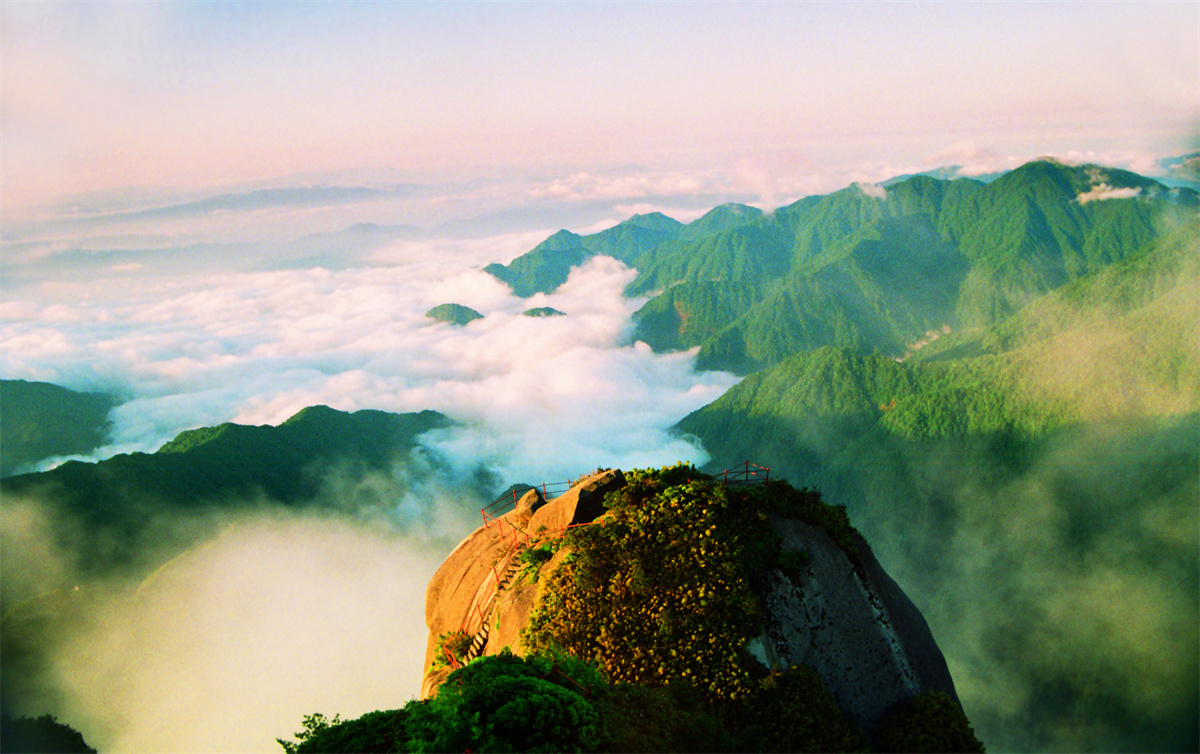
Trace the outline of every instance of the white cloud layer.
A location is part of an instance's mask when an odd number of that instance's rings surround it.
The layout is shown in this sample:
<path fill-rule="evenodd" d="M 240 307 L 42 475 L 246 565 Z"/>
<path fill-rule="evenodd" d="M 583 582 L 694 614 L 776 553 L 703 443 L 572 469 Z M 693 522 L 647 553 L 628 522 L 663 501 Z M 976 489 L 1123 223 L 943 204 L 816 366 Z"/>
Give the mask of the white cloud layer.
<path fill-rule="evenodd" d="M 640 302 L 621 296 L 634 271 L 609 258 L 594 258 L 555 293 L 522 300 L 480 269 L 487 260 L 507 259 L 532 245 L 531 235 L 488 241 L 397 242 L 375 254 L 386 266 L 331 271 L 323 268 L 218 274 L 179 281 L 146 281 L 144 289 L 125 288 L 72 302 L 8 301 L 0 336 L 7 376 L 123 391 L 131 398 L 114 411 L 114 444 L 103 453 L 154 449 L 184 429 L 221 422 L 277 424 L 305 406 L 323 403 L 342 410 L 373 408 L 396 411 L 439 410 L 468 425 L 441 438 L 462 456 L 489 462 L 519 480 L 552 481 L 604 464 L 645 465 L 678 460 L 702 460 L 698 449 L 665 433 L 674 422 L 720 395 L 734 380 L 729 374 L 693 374 L 690 354 L 656 355 L 642 344 L 627 344 L 629 318 Z M 463 328 L 431 321 L 423 314 L 437 304 L 461 303 L 486 315 Z M 520 313 L 536 306 L 551 306 L 568 316 L 532 319 Z"/>
<path fill-rule="evenodd" d="M 27 713 L 52 711 L 107 751 L 270 751 L 312 711 L 355 717 L 371 710 L 399 707 L 418 690 L 426 632 L 422 607 L 427 579 L 479 513 L 472 472 L 482 464 L 496 484 L 562 482 L 600 466 L 637 467 L 706 459 L 700 447 L 667 432 L 684 415 L 714 400 L 736 381 L 731 374 L 694 372 L 694 353 L 655 355 L 645 344 L 628 342 L 631 315 L 643 303 L 621 295 L 635 272 L 611 258 L 594 258 L 552 294 L 520 299 L 482 269 L 487 262 L 508 261 L 546 237 L 541 230 L 480 239 L 398 240 L 362 255 L 365 266 L 171 274 L 144 256 L 90 278 L 55 260 L 26 269 L 20 296 L 5 299 L 0 334 L 4 377 L 43 380 L 79 389 L 109 389 L 127 399 L 113 411 L 113 443 L 97 455 L 153 450 L 184 429 L 221 423 L 277 424 L 308 405 L 323 404 L 342 410 L 443 411 L 461 424 L 425 435 L 433 454 L 451 464 L 423 478 L 366 478 L 330 474 L 322 494 L 336 502 L 369 498 L 382 508 L 384 527 L 350 518 L 256 517 L 227 522 L 216 541 L 192 549 L 131 597 L 127 584 L 102 597 L 93 622 L 73 626 L 52 657 L 53 686 L 61 701 Z M 37 563 L 29 578 L 70 583 L 71 554 L 45 552 L 51 539 L 35 520 L 5 516 L 4 537 Z M 463 327 L 432 321 L 424 312 L 447 301 L 472 307 L 485 316 Z M 551 306 L 567 316 L 533 318 L 524 310 Z"/>
<path fill-rule="evenodd" d="M 1115 188 L 1104 182 L 1094 186 L 1088 191 L 1079 194 L 1077 200 L 1081 205 L 1093 201 L 1135 198 L 1141 194 L 1141 187 Z"/>

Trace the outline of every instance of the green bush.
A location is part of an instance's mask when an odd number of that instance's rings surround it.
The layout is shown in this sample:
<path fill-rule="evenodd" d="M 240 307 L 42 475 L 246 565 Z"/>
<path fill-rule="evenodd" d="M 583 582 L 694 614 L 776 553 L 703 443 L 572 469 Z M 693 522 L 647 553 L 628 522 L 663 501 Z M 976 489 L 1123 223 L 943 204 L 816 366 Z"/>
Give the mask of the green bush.
<path fill-rule="evenodd" d="M 723 486 L 688 466 L 676 466 L 662 472 L 637 470 L 626 474 L 627 486 L 606 496 L 608 511 L 604 525 L 570 530 L 562 541 L 572 554 L 551 574 L 521 639 L 526 648 L 536 651 L 558 644 L 573 655 L 597 662 L 610 682 L 657 686 L 672 681 L 696 685 L 712 699 L 735 698 L 749 692 L 753 683 L 741 660 L 741 647 L 758 632 L 758 603 L 751 582 L 777 554 L 778 542 L 762 509 L 744 505 Z"/>
<path fill-rule="evenodd" d="M 518 573 L 516 580 L 517 585 L 524 582 L 536 583 L 541 569 L 553 556 L 559 547 L 561 540 L 556 540 L 522 550 L 518 557 L 518 561 L 521 565 L 521 569 Z"/>
<path fill-rule="evenodd" d="M 73 728 L 60 722 L 53 716 L 47 714 L 36 718 L 24 717 L 14 718 L 4 715 L 0 720 L 0 751 L 17 754 L 23 752 L 34 754 L 60 753 L 65 754 L 95 754 L 96 750 L 88 745 L 81 734 Z"/>
<path fill-rule="evenodd" d="M 507 653 L 478 659 L 451 674 L 432 700 L 412 700 L 400 710 L 372 712 L 352 721 L 329 720 L 318 714 L 306 716 L 297 743 L 279 741 L 289 754 L 353 752 L 506 751 L 705 752 L 867 752 L 866 740 L 811 669 L 801 666 L 760 679 L 740 700 L 714 700 L 707 690 L 681 681 L 655 687 L 624 683 L 607 685 L 597 669 L 558 650 L 523 658 Z M 891 711 L 875 733 L 878 751 L 983 751 L 959 707 L 944 694 L 923 694 Z"/>
<path fill-rule="evenodd" d="M 459 663 L 464 662 L 474 637 L 461 629 L 440 634 L 436 643 L 434 657 L 432 661 L 432 669 L 441 668 L 450 664 L 447 654 L 452 655 Z"/>
<path fill-rule="evenodd" d="M 876 728 L 874 736 L 876 750 L 880 752 L 984 752 L 984 746 L 976 736 L 968 719 L 960 706 L 949 696 L 943 692 L 930 691 L 918 695 L 897 705 L 887 713 Z"/>
<path fill-rule="evenodd" d="M 662 752 L 675 750 L 674 744 L 677 730 L 682 726 L 682 714 L 663 690 L 634 684 L 615 684 L 607 688 L 596 704 L 601 720 L 601 750 L 608 752 Z"/>
<path fill-rule="evenodd" d="M 776 752 L 850 752 L 867 751 L 863 737 L 855 724 L 842 710 L 816 673 L 806 666 L 797 666 L 784 673 L 774 673 L 759 681 L 759 690 L 745 703 L 748 719 L 744 725 L 758 725 L 763 732 L 761 750 Z"/>
<path fill-rule="evenodd" d="M 589 697 L 600 692 L 603 681 L 596 670 L 560 653 L 524 658 L 504 653 L 475 660 L 450 674 L 433 700 L 411 701 L 400 710 L 377 711 L 347 722 L 328 721 L 320 714 L 305 717 L 304 730 L 296 734 L 298 743 L 278 741 L 289 754 L 316 752 L 497 751 L 595 751 L 600 743 L 599 717 Z"/>

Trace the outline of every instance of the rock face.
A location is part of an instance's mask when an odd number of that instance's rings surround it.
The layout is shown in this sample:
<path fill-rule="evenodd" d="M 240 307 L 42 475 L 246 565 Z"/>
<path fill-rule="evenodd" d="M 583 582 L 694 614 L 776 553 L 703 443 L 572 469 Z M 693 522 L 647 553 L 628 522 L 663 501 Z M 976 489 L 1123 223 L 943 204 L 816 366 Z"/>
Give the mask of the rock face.
<path fill-rule="evenodd" d="M 430 630 L 424 667 L 430 668 L 436 656 L 438 638 L 447 632 L 464 631 L 473 638 L 467 658 L 496 654 L 506 646 L 520 655 L 519 632 L 526 625 L 538 595 L 538 584 L 527 582 L 515 583 L 521 567 L 520 554 L 526 549 L 529 536 L 558 532 L 571 525 L 590 523 L 603 513 L 604 494 L 624 485 L 624 476 L 618 469 L 598 473 L 581 480 L 562 495 L 548 501 L 534 488 L 518 500 L 513 510 L 476 529 L 453 550 L 426 587 L 426 623 Z M 447 667 L 427 672 L 422 685 L 422 698 L 430 697 L 451 669 Z M 564 550 L 542 568 L 551 569 L 567 554 Z"/>
<path fill-rule="evenodd" d="M 878 563 L 866 542 L 856 535 L 857 557 L 851 557 L 823 529 L 800 521 L 773 516 L 771 521 L 781 538 L 781 551 L 799 554 L 790 561 L 802 566 L 766 573 L 766 592 L 759 595 L 764 632 L 747 643 L 746 650 L 769 668 L 780 671 L 801 663 L 812 668 L 845 710 L 865 730 L 871 730 L 890 707 L 925 691 L 937 690 L 958 700 L 947 665 L 921 613 Z M 520 556 L 529 537 L 552 535 L 576 524 L 603 525 L 604 495 L 625 485 L 621 471 L 606 471 L 587 478 L 560 497 L 547 501 L 535 490 L 529 490 L 512 511 L 473 532 L 454 550 L 432 579 L 427 592 L 426 619 L 430 632 L 425 667 L 434 661 L 439 635 L 460 629 L 473 638 L 466 659 L 497 653 L 505 646 L 522 655 L 519 633 L 526 626 L 546 579 L 530 580 L 516 578 L 522 567 Z M 422 697 L 432 696 L 451 668 L 429 671 L 422 686 Z M 538 572 L 548 575 L 568 555 L 561 548 Z"/>
<path fill-rule="evenodd" d="M 777 570 L 768 574 L 769 589 L 763 600 L 764 633 L 751 642 L 748 649 L 766 665 L 778 670 L 803 663 L 814 669 L 841 705 L 864 729 L 870 730 L 891 706 L 924 691 L 938 690 L 958 700 L 946 662 L 922 614 L 878 563 L 865 541 L 856 536 L 860 563 L 855 564 L 824 530 L 796 520 L 773 518 L 774 526 L 783 538 L 782 550 L 807 554 L 807 563 L 798 575 L 789 576 Z"/>

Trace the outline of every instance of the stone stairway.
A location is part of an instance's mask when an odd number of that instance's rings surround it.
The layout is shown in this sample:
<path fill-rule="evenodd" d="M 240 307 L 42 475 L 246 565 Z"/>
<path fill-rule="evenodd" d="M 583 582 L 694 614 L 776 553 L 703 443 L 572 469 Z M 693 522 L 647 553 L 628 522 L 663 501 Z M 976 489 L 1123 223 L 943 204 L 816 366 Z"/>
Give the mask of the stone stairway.
<path fill-rule="evenodd" d="M 493 615 L 499 594 L 515 577 L 521 566 L 519 557 L 521 553 L 528 546 L 523 542 L 518 542 L 513 549 L 512 555 L 505 570 L 500 576 L 497 584 L 496 592 L 489 601 L 480 629 L 474 634 L 470 645 L 462 661 L 465 664 L 482 655 L 486 647 Z"/>

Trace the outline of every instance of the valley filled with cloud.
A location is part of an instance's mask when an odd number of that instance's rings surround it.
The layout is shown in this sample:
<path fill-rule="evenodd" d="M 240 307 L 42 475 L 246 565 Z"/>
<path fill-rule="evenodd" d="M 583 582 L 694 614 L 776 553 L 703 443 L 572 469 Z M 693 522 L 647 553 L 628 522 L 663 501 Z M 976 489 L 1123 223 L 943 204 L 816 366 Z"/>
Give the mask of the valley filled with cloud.
<path fill-rule="evenodd" d="M 2 3 L 4 76 L 0 184 L 0 376 L 98 394 L 112 405 L 105 441 L 85 452 L 41 458 L 17 472 L 92 469 L 154 453 L 186 431 L 228 424 L 278 427 L 313 405 L 349 412 L 441 412 L 375 458 L 312 462 L 299 473 L 311 497 L 299 506 L 254 488 L 215 487 L 180 504 L 168 475 L 98 511 L 58 503 L 41 476 L 3 493 L 6 714 L 57 714 L 103 751 L 271 751 L 313 711 L 350 717 L 400 706 L 420 689 L 426 583 L 446 554 L 480 522 L 480 508 L 515 484 L 563 483 L 599 467 L 648 468 L 684 461 L 712 470 L 774 452 L 781 471 L 839 501 L 931 623 L 977 731 L 993 749 L 1169 749 L 1194 739 L 1196 642 L 1195 383 L 1195 210 L 1200 12 L 1193 3 L 878 4 L 150 3 Z M 589 254 L 558 287 L 523 298 L 484 268 L 511 263 L 563 229 L 584 237 L 654 213 L 689 224 L 724 207 L 693 239 L 632 262 Z M 1042 157 L 1046 169 L 989 206 L 962 197 Z M 426 315 L 446 303 L 481 315 L 461 325 Z M 913 389 L 885 395 L 863 364 Z M 972 297 L 938 310 L 963 289 L 970 254 Z M 745 237 L 727 215 L 755 218 Z"/>

